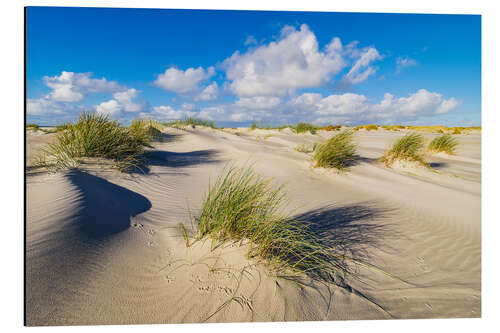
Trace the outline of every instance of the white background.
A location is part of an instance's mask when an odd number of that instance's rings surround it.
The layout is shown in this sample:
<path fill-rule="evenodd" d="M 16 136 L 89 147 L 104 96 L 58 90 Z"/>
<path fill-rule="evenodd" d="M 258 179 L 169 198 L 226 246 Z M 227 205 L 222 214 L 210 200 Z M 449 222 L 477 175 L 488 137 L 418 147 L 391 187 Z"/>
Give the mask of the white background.
<path fill-rule="evenodd" d="M 23 1 L 3 1 L 0 10 L 0 67 L 0 125 L 1 187 L 0 241 L 2 260 L 0 303 L 0 326 L 6 332 L 21 330 L 52 331 L 132 331 L 207 332 L 236 331 L 241 332 L 279 330 L 295 331 L 388 332 L 481 332 L 500 331 L 499 289 L 500 281 L 499 259 L 500 249 L 499 195 L 497 190 L 499 186 L 500 124 L 498 99 L 500 98 L 499 67 L 500 16 L 495 1 L 423 0 L 406 1 L 396 0 L 348 0 L 340 1 L 300 0 L 275 1 L 265 0 L 228 1 L 218 0 L 203 1 L 105 0 L 83 1 Z M 482 256 L 482 319 L 397 320 L 277 323 L 229 324 L 162 325 L 28 328 L 23 327 L 23 252 L 23 226 L 24 208 L 23 204 L 24 116 L 23 104 L 24 98 L 24 18 L 23 7 L 28 5 L 49 6 L 124 7 L 167 8 L 328 11 L 419 13 L 482 14 L 482 123 L 483 129 L 482 150 L 483 165 L 482 226 L 483 245 Z"/>

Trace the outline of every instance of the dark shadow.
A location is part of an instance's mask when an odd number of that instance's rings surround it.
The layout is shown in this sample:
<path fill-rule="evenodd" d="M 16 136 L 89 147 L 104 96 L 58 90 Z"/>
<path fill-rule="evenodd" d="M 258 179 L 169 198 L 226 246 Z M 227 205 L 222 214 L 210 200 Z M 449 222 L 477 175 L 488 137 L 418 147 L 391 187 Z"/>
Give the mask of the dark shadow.
<path fill-rule="evenodd" d="M 377 158 L 373 158 L 357 156 L 353 162 L 352 166 L 353 165 L 356 165 L 362 163 L 369 163 L 371 164 L 376 163 L 380 160 Z"/>
<path fill-rule="evenodd" d="M 327 206 L 293 217 L 298 221 L 308 221 L 310 230 L 320 239 L 323 244 L 342 252 L 358 258 L 366 257 L 365 249 L 368 247 L 377 247 L 384 237 L 388 236 L 387 231 L 388 226 L 374 220 L 387 215 L 389 211 L 388 209 L 375 208 L 368 205 L 354 205 L 341 207 Z"/>
<path fill-rule="evenodd" d="M 167 143 L 177 140 L 182 136 L 181 134 L 177 134 L 161 132 L 162 133 L 157 135 L 159 136 L 155 139 L 156 142 Z M 155 143 L 154 141 L 153 144 Z"/>
<path fill-rule="evenodd" d="M 350 284 L 347 280 L 358 279 L 357 264 L 369 262 L 371 249 L 379 248 L 387 238 L 395 235 L 390 229 L 388 225 L 379 220 L 391 211 L 385 208 L 378 208 L 368 203 L 366 204 L 354 205 L 341 207 L 327 206 L 293 217 L 292 220 L 306 222 L 308 232 L 324 249 L 328 249 L 327 254 L 321 254 L 320 257 L 330 262 L 337 272 L 334 276 L 320 268 L 310 270 L 306 275 L 311 279 L 322 282 L 332 283 L 350 290 Z M 291 277 L 295 282 L 304 283 L 300 278 Z M 292 263 L 301 258 L 289 258 Z"/>
<path fill-rule="evenodd" d="M 355 156 L 351 159 L 344 161 L 344 165 L 345 171 L 349 171 L 349 168 L 355 166 L 356 166 L 362 163 L 366 163 L 373 164 L 378 162 L 378 159 L 376 158 L 362 157 L 358 155 L 356 156 Z"/>
<path fill-rule="evenodd" d="M 66 175 L 74 186 L 75 185 L 81 194 L 82 206 L 81 210 L 76 213 L 76 218 L 83 233 L 92 238 L 100 238 L 109 236 L 120 232 L 130 227 L 130 218 L 148 210 L 151 208 L 151 202 L 145 197 L 137 193 L 98 177 L 79 170 L 73 170 Z"/>
<path fill-rule="evenodd" d="M 439 162 L 431 162 L 427 164 L 432 168 L 437 169 L 439 169 L 447 166 L 447 163 Z"/>
<path fill-rule="evenodd" d="M 154 150 L 146 152 L 147 164 L 150 165 L 158 166 L 177 167 L 184 167 L 201 164 L 214 163 L 219 161 L 215 158 L 217 154 L 217 150 L 213 150 L 202 150 L 187 152 L 173 152 Z"/>

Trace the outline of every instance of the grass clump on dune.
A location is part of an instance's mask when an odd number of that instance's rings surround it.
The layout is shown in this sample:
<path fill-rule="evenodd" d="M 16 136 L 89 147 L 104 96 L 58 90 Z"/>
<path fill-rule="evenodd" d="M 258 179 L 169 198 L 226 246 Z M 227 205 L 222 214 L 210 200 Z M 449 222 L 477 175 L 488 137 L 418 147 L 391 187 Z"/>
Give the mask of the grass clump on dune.
<path fill-rule="evenodd" d="M 374 130 L 376 130 L 374 131 L 378 130 L 378 125 L 374 124 L 368 124 L 370 125 L 366 125 L 364 126 L 365 130 L 369 131 Z"/>
<path fill-rule="evenodd" d="M 199 227 L 198 238 L 208 237 L 219 244 L 229 241 L 243 241 L 248 243 L 249 248 L 247 254 L 249 258 L 260 260 L 276 274 L 288 276 L 292 274 L 306 274 L 311 277 L 336 282 L 338 277 L 343 275 L 344 270 L 334 249 L 322 244 L 318 236 L 313 232 L 309 223 L 305 221 L 296 221 L 283 213 L 283 205 L 287 200 L 283 185 L 277 185 L 270 179 L 266 179 L 258 175 L 250 168 L 241 168 L 231 167 L 226 169 L 210 187 L 204 199 L 198 222 Z"/>
<path fill-rule="evenodd" d="M 422 134 L 416 133 L 409 133 L 395 142 L 389 150 L 383 155 L 381 159 L 386 165 L 386 166 L 390 166 L 393 162 L 397 160 L 410 161 L 414 161 L 427 166 L 427 164 L 423 158 L 424 138 Z"/>
<path fill-rule="evenodd" d="M 440 152 L 444 152 L 448 154 L 454 154 L 458 145 L 458 140 L 452 136 L 453 135 L 447 133 L 437 137 L 432 140 L 429 144 L 427 149 L 428 151 L 437 153 Z"/>
<path fill-rule="evenodd" d="M 353 139 L 354 131 L 346 130 L 335 135 L 323 144 L 318 147 L 313 158 L 316 163 L 315 166 L 318 167 L 335 168 L 341 170 L 343 170 L 354 162 L 357 156 L 356 151 L 357 147 Z"/>
<path fill-rule="evenodd" d="M 169 122 L 163 123 L 164 126 L 170 127 L 191 126 L 193 129 L 197 126 L 202 126 L 211 128 L 215 129 L 216 127 L 214 122 L 210 120 L 200 119 L 192 117 L 189 117 L 182 120 L 177 120 Z"/>
<path fill-rule="evenodd" d="M 316 134 L 317 128 L 317 127 L 311 124 L 303 122 L 299 122 L 295 127 L 294 129 L 297 134 L 308 132 L 309 132 L 312 134 Z"/>
<path fill-rule="evenodd" d="M 144 147 L 149 146 L 152 139 L 149 133 L 149 127 L 144 123 L 135 122 L 131 127 L 123 127 L 116 121 L 111 121 L 108 116 L 102 115 L 95 113 L 85 113 L 84 111 L 76 122 L 66 124 L 66 129 L 58 133 L 55 142 L 47 145 L 45 152 L 49 160 L 46 165 L 58 169 L 77 167 L 83 157 L 111 159 L 113 163 L 112 166 L 122 171 L 127 171 L 132 168 L 137 167 L 143 164 L 142 155 L 144 151 Z"/>
<path fill-rule="evenodd" d="M 338 131 L 340 130 L 342 126 L 340 125 L 328 125 L 322 128 L 322 129 L 326 131 Z"/>
<path fill-rule="evenodd" d="M 40 129 L 39 125 L 32 123 L 30 124 L 26 124 L 26 130 L 30 130 L 37 131 Z"/>

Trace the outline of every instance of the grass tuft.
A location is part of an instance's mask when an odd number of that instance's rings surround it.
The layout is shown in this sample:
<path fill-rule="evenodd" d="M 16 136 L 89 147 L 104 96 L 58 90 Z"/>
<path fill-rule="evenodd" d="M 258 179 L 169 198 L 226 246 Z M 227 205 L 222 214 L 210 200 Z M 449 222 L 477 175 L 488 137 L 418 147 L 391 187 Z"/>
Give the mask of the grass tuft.
<path fill-rule="evenodd" d="M 326 131 L 338 131 L 340 130 L 342 126 L 340 125 L 328 125 L 322 128 L 322 129 Z"/>
<path fill-rule="evenodd" d="M 415 161 L 427 166 L 427 164 L 423 158 L 424 138 L 422 134 L 416 133 L 409 133 L 395 142 L 389 150 L 385 152 L 381 159 L 386 165 L 386 166 L 390 166 L 395 160 Z"/>
<path fill-rule="evenodd" d="M 431 152 L 437 153 L 440 152 L 444 152 L 451 155 L 454 154 L 458 145 L 458 140 L 451 135 L 452 134 L 447 133 L 437 137 L 432 140 L 429 144 L 427 150 Z"/>
<path fill-rule="evenodd" d="M 144 151 L 144 147 L 149 146 L 153 138 L 150 133 L 150 127 L 143 121 L 135 121 L 131 127 L 123 127 L 116 121 L 111 121 L 108 116 L 102 115 L 95 113 L 89 113 L 83 112 L 75 123 L 69 123 L 65 125 L 65 130 L 60 131 L 57 135 L 55 142 L 47 145 L 45 152 L 48 157 L 47 162 L 47 166 L 57 169 L 62 169 L 75 167 L 79 165 L 83 157 L 112 159 L 114 167 L 122 171 L 127 171 L 132 168 L 139 167 L 143 164 L 142 155 Z"/>
<path fill-rule="evenodd" d="M 199 227 L 198 238 L 208 237 L 219 244 L 229 241 L 248 241 L 249 249 L 247 254 L 249 258 L 260 260 L 275 273 L 290 276 L 290 273 L 305 274 L 314 278 L 336 282 L 342 277 L 345 271 L 334 249 L 322 244 L 307 221 L 297 221 L 281 213 L 283 205 L 286 201 L 283 185 L 277 185 L 272 180 L 263 178 L 255 173 L 251 168 L 243 168 L 227 167 L 210 188 L 204 199 L 198 222 Z"/>
<path fill-rule="evenodd" d="M 315 126 L 311 124 L 303 122 L 299 122 L 294 128 L 296 133 L 298 134 L 302 133 L 309 132 L 312 134 L 316 134 L 316 132 L 318 128 Z"/>
<path fill-rule="evenodd" d="M 343 170 L 354 162 L 356 155 L 356 145 L 353 139 L 354 131 L 346 130 L 335 135 L 317 148 L 313 159 L 316 163 L 315 166 L 320 167 L 335 168 L 339 170 Z"/>
<path fill-rule="evenodd" d="M 365 130 L 369 131 L 373 130 L 377 131 L 378 129 L 378 125 L 374 124 L 368 124 L 370 125 L 366 125 L 364 126 Z"/>
<path fill-rule="evenodd" d="M 191 126 L 193 129 L 197 126 L 201 126 L 208 127 L 213 129 L 217 128 L 216 127 L 214 122 L 210 120 L 200 119 L 192 117 L 188 117 L 183 120 L 177 120 L 169 122 L 166 122 L 162 124 L 163 126 L 172 127 L 176 128 L 182 126 Z"/>
<path fill-rule="evenodd" d="M 39 125 L 35 124 L 36 123 L 32 123 L 30 124 L 26 124 L 26 130 L 30 130 L 37 131 L 40 129 Z"/>

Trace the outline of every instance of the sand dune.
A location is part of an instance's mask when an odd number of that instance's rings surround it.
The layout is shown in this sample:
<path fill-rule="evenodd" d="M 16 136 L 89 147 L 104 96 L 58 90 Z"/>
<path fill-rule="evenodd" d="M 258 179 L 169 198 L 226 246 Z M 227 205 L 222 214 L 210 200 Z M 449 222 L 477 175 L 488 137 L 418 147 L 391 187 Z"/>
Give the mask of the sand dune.
<path fill-rule="evenodd" d="M 339 174 L 331 170 L 312 168 L 309 155 L 295 151 L 297 144 L 320 142 L 334 133 L 296 135 L 287 130 L 279 131 L 197 129 L 167 129 L 164 141 L 148 152 L 149 164 L 144 173 L 122 174 L 89 163 L 79 170 L 49 174 L 28 170 L 27 183 L 26 259 L 27 325 L 131 324 L 199 322 L 268 321 L 460 317 L 481 317 L 481 136 L 477 133 L 459 136 L 460 147 L 457 156 L 435 155 L 427 157 L 437 172 L 413 167 L 388 169 L 376 160 L 393 140 L 404 133 L 383 131 L 355 133 L 361 159 L 348 172 Z M 356 267 L 356 278 L 350 278 L 348 289 L 307 280 L 293 281 L 271 276 L 265 268 L 245 258 L 245 244 L 227 244 L 212 250 L 210 241 L 200 241 L 187 248 L 178 227 L 179 222 L 190 227 L 192 218 L 199 211 L 204 193 L 220 171 L 230 162 L 240 165 L 252 164 L 257 172 L 287 184 L 292 214 L 329 228 L 327 238 L 345 248 L 368 265 Z M 54 135 L 27 133 L 27 160 L 29 165 L 44 142 L 49 141 Z"/>

